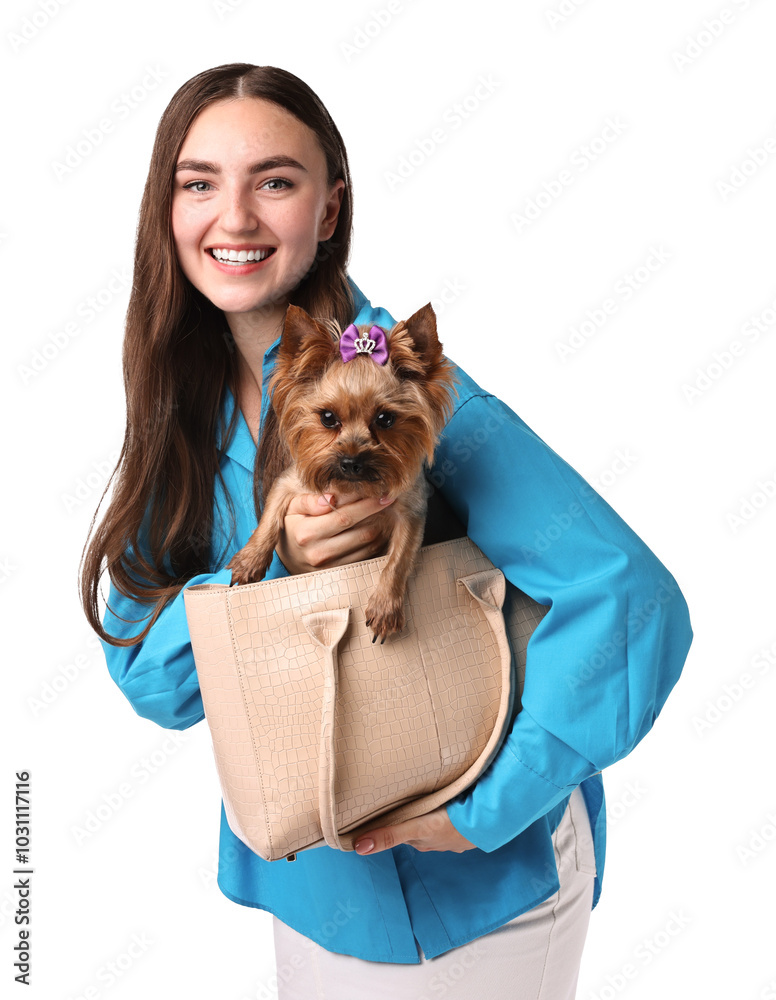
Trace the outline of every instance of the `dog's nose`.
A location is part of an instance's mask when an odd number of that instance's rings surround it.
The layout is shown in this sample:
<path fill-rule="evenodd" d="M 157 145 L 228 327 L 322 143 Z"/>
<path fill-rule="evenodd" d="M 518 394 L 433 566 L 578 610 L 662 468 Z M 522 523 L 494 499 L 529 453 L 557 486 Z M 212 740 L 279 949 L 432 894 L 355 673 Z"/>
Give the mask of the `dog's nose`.
<path fill-rule="evenodd" d="M 363 476 L 368 469 L 368 463 L 364 455 L 357 455 L 355 456 L 342 456 L 339 463 L 341 471 L 347 476 L 355 477 Z"/>

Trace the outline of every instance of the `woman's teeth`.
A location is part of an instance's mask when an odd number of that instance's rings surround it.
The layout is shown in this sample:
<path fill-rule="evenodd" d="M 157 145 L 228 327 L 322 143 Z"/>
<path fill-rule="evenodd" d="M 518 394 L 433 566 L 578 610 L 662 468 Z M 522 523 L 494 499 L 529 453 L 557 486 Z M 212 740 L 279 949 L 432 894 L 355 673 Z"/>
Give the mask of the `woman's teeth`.
<path fill-rule="evenodd" d="M 273 252 L 275 248 L 270 248 L 259 250 L 232 250 L 212 248 L 210 251 L 213 257 L 223 263 L 238 265 L 250 262 L 254 262 L 263 260 Z"/>

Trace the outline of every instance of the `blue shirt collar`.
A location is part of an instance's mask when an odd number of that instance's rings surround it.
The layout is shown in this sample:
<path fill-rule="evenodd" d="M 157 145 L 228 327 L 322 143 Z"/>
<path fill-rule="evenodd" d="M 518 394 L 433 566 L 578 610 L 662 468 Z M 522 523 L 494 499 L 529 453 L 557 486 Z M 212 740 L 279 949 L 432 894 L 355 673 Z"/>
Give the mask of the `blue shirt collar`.
<path fill-rule="evenodd" d="M 241 410 L 238 415 L 235 430 L 225 450 L 223 446 L 221 423 L 216 425 L 216 447 L 252 473 L 254 467 L 257 448 Z M 259 435 L 261 434 L 269 404 L 268 381 L 275 363 L 275 358 L 280 341 L 279 337 L 264 353 L 262 368 L 262 397 Z M 229 385 L 225 386 L 222 404 L 223 428 L 228 427 L 235 407 L 235 398 Z"/>
<path fill-rule="evenodd" d="M 237 419 L 237 425 L 226 449 L 222 447 L 221 423 L 216 426 L 216 446 L 219 451 L 224 452 L 234 461 L 249 470 L 253 469 L 257 449 L 241 411 Z M 234 410 L 235 402 L 231 389 L 227 386 L 225 389 L 222 406 L 224 427 L 228 427 Z"/>

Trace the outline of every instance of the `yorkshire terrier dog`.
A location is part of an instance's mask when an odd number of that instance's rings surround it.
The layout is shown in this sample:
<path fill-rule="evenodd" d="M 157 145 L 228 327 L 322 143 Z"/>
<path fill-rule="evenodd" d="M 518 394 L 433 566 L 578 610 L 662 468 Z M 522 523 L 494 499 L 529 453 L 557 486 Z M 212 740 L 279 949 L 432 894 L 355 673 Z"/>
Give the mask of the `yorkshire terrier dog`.
<path fill-rule="evenodd" d="M 361 497 L 390 495 L 395 502 L 360 523 L 364 525 L 379 517 L 384 539 L 389 539 L 387 562 L 364 613 L 374 641 L 404 628 L 403 600 L 408 579 L 423 538 L 427 506 L 423 467 L 424 459 L 431 465 L 438 437 L 452 411 L 454 387 L 458 381 L 438 339 L 435 313 L 429 303 L 387 333 L 378 326 L 349 326 L 340 334 L 331 331 L 298 306 L 288 306 L 275 367 L 269 386 L 279 434 L 287 450 L 290 464 L 271 486 L 258 526 L 248 542 L 231 560 L 232 585 L 261 580 L 271 562 L 291 499 L 300 493 L 337 493 L 338 488 Z"/>

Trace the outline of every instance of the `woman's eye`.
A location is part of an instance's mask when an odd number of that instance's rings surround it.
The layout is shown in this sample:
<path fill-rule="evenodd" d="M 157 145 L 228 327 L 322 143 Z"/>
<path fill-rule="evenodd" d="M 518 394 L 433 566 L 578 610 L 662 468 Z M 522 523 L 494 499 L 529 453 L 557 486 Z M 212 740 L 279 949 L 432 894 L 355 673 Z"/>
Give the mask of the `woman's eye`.
<path fill-rule="evenodd" d="M 203 187 L 208 189 L 212 186 L 208 182 L 202 181 L 192 181 L 184 185 L 184 189 L 195 190 L 199 193 L 204 193 Z"/>
<path fill-rule="evenodd" d="M 292 187 L 293 186 L 292 182 L 282 178 L 272 178 L 263 183 L 262 187 L 272 191 L 277 191 Z"/>
<path fill-rule="evenodd" d="M 385 411 L 378 414 L 375 419 L 375 424 L 382 429 L 386 429 L 392 426 L 395 421 L 395 416 L 393 413 Z"/>
<path fill-rule="evenodd" d="M 320 415 L 321 422 L 324 427 L 331 429 L 336 427 L 339 423 L 339 422 L 335 414 L 329 410 L 323 410 Z"/>

